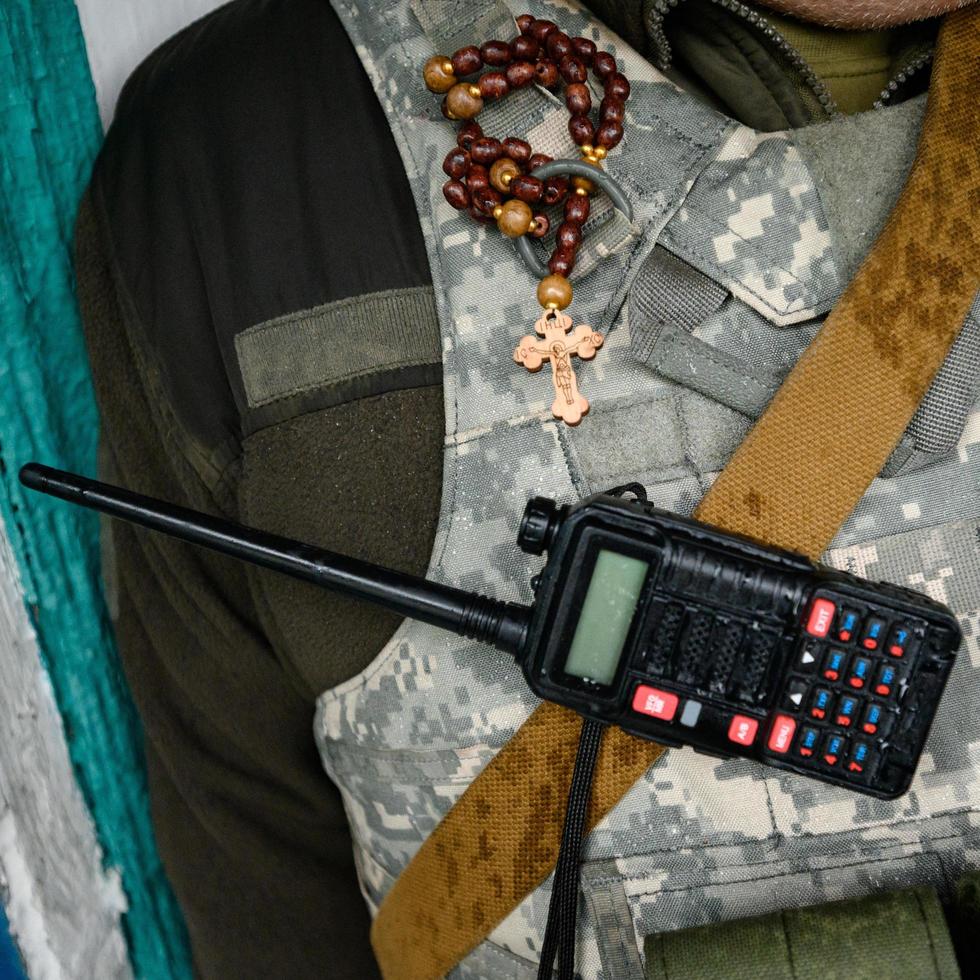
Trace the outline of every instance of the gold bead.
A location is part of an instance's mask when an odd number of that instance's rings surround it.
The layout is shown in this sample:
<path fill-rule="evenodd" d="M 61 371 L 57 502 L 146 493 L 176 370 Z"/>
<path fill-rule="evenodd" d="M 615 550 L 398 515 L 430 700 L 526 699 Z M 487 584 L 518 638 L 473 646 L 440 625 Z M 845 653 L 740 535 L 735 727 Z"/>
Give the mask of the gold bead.
<path fill-rule="evenodd" d="M 503 213 L 503 208 L 501 205 L 497 205 L 493 210 L 492 214 L 495 219 L 499 219 Z"/>
<path fill-rule="evenodd" d="M 494 216 L 497 220 L 499 230 L 506 236 L 512 238 L 517 238 L 527 233 L 533 219 L 533 215 L 529 205 L 519 199 L 513 198 L 499 208 L 500 214 L 494 209 Z"/>
<path fill-rule="evenodd" d="M 489 178 L 492 185 L 499 191 L 506 192 L 512 179 L 520 173 L 520 169 L 514 160 L 508 157 L 502 157 L 493 162 L 489 171 Z"/>
<path fill-rule="evenodd" d="M 607 151 L 605 147 L 600 146 L 594 149 L 594 153 L 595 157 L 600 161 L 606 158 L 607 154 Z"/>
<path fill-rule="evenodd" d="M 586 178 L 576 176 L 572 178 L 572 184 L 575 189 L 576 193 L 583 194 L 592 194 L 595 190 L 595 186 L 593 182 Z"/>
<path fill-rule="evenodd" d="M 472 119 L 483 109 L 483 100 L 479 97 L 479 88 L 463 83 L 456 83 L 449 91 L 446 96 L 446 104 L 448 112 L 453 116 L 459 119 Z"/>
<path fill-rule="evenodd" d="M 572 301 L 573 291 L 571 283 L 563 276 L 553 274 L 545 277 L 541 280 L 537 289 L 537 297 L 540 305 L 546 309 L 559 310 L 565 309 Z"/>
<path fill-rule="evenodd" d="M 453 71 L 451 60 L 442 55 L 435 55 L 427 60 L 423 68 L 423 78 L 427 88 L 434 93 L 442 94 L 448 91 L 457 81 Z"/>
<path fill-rule="evenodd" d="M 582 187 L 576 187 L 574 193 L 580 196 L 588 196 L 589 191 Z"/>
<path fill-rule="evenodd" d="M 584 156 L 591 156 L 594 154 L 594 150 L 591 144 L 585 143 L 580 148 Z"/>

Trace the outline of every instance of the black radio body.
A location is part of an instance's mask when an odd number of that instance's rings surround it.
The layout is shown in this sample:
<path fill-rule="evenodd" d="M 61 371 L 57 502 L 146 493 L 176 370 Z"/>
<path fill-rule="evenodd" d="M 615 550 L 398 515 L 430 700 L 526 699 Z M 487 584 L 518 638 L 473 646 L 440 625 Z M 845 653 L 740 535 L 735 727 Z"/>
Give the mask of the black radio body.
<path fill-rule="evenodd" d="M 21 481 L 28 487 L 233 556 L 494 645 L 516 656 L 531 687 L 541 697 L 648 739 L 726 757 L 738 755 L 886 799 L 898 796 L 909 786 L 961 640 L 958 624 L 946 607 L 914 591 L 869 582 L 652 507 L 644 501 L 603 494 L 563 508 L 542 497 L 528 502 L 517 540 L 526 552 L 548 555 L 532 607 L 502 602 L 240 525 L 35 463 L 22 468 Z"/>
<path fill-rule="evenodd" d="M 738 755 L 882 798 L 893 798 L 907 791 L 961 641 L 958 623 L 944 606 L 916 592 L 884 583 L 874 584 L 814 563 L 795 553 L 769 548 L 657 509 L 644 502 L 601 495 L 564 509 L 541 497 L 530 501 L 518 541 L 530 553 L 548 552 L 548 561 L 539 581 L 523 659 L 526 681 L 541 698 L 562 703 L 589 717 L 618 726 L 638 736 L 723 757 Z"/>

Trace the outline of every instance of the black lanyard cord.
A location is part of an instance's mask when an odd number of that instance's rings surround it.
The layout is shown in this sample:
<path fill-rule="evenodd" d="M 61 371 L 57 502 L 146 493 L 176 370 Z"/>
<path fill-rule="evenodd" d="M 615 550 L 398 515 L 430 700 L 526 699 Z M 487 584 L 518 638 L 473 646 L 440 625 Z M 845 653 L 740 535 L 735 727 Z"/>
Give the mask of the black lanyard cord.
<path fill-rule="evenodd" d="M 581 853 L 595 767 L 606 725 L 600 722 L 587 719 L 583 721 L 569 792 L 561 842 L 552 884 L 552 891 L 537 980 L 551 980 L 555 957 L 558 952 L 558 980 L 572 980 L 574 974 L 575 938 L 579 893 Z"/>

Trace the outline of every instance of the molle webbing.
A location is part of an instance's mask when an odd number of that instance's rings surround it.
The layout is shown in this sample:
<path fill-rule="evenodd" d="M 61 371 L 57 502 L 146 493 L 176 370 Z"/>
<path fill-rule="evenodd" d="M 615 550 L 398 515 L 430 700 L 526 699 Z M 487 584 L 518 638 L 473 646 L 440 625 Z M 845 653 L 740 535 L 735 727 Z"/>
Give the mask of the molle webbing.
<path fill-rule="evenodd" d="M 942 29 L 923 132 L 913 170 L 889 222 L 853 282 L 773 402 L 700 505 L 696 516 L 707 522 L 818 558 L 888 457 L 946 355 L 971 304 L 980 279 L 980 232 L 973 217 L 980 211 L 980 102 L 980 9 L 973 7 L 949 16 Z M 442 976 L 483 939 L 551 872 L 558 852 L 563 812 L 582 719 L 567 709 L 543 703 L 482 772 L 430 836 L 390 890 L 376 917 L 371 940 L 386 979 L 415 980 Z M 597 769 L 588 826 L 595 826 L 665 750 L 613 729 L 605 738 Z"/>

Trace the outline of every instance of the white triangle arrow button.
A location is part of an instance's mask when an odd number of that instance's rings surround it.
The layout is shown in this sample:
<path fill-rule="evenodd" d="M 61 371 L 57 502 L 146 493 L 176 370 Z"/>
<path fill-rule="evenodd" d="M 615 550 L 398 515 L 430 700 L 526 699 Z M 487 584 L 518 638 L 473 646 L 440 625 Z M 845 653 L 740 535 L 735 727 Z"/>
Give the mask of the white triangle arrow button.
<path fill-rule="evenodd" d="M 809 649 L 805 649 L 802 655 L 801 661 L 803 665 L 808 665 L 814 663 L 815 659 L 813 655 Z"/>

